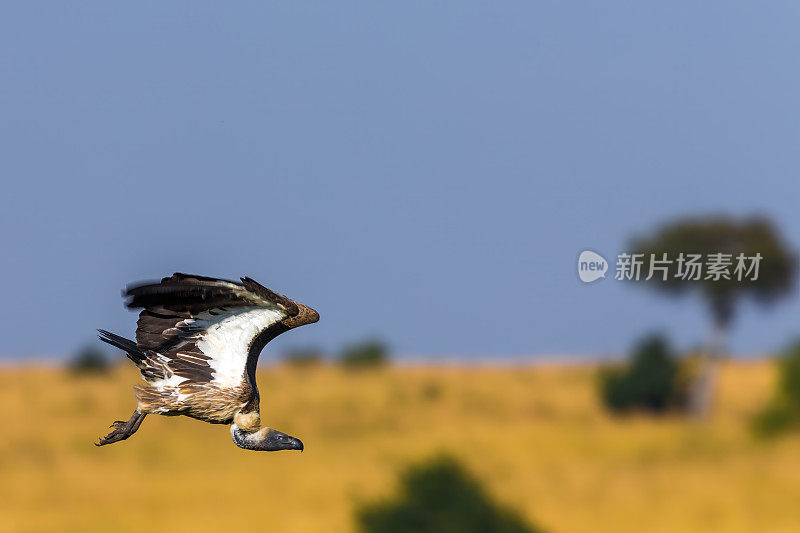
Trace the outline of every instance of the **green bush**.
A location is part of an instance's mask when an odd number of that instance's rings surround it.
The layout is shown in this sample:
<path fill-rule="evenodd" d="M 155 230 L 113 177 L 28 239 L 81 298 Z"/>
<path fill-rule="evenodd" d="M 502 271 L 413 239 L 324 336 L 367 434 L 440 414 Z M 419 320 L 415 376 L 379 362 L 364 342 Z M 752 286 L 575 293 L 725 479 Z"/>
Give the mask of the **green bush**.
<path fill-rule="evenodd" d="M 779 371 L 780 369 L 779 390 L 779 394 L 794 408 L 800 410 L 800 338 L 791 343 L 783 352 L 780 360 Z"/>
<path fill-rule="evenodd" d="M 779 361 L 779 378 L 774 396 L 761 412 L 756 415 L 753 421 L 753 428 L 757 435 L 765 437 L 773 436 L 793 428 L 800 428 L 800 338 L 789 345 L 783 352 Z"/>
<path fill-rule="evenodd" d="M 412 467 L 402 476 L 400 493 L 394 500 L 366 505 L 357 512 L 357 522 L 364 533 L 532 533 L 538 531 L 529 525 L 515 512 L 497 505 L 489 497 L 478 482 L 455 460 L 448 456 L 439 456 Z"/>
<path fill-rule="evenodd" d="M 302 347 L 291 349 L 285 353 L 282 358 L 288 364 L 295 367 L 309 367 L 317 365 L 325 358 L 322 350 L 315 347 Z"/>
<path fill-rule="evenodd" d="M 650 335 L 639 342 L 634 349 L 631 363 L 624 367 L 604 370 L 601 374 L 601 393 L 604 403 L 611 409 L 618 412 L 639 409 L 657 413 L 661 413 L 671 408 L 682 407 L 685 392 L 680 385 L 678 361 L 666 339 L 658 335 Z"/>
<path fill-rule="evenodd" d="M 72 359 L 68 362 L 68 367 L 71 372 L 77 374 L 106 374 L 110 369 L 110 361 L 106 354 L 102 349 L 92 346 L 87 346 L 78 351 Z"/>
<path fill-rule="evenodd" d="M 376 367 L 381 366 L 387 363 L 389 358 L 389 351 L 387 345 L 379 339 L 367 339 L 366 340 L 346 346 L 343 350 L 340 357 L 340 361 L 342 365 L 348 368 L 359 368 Z"/>

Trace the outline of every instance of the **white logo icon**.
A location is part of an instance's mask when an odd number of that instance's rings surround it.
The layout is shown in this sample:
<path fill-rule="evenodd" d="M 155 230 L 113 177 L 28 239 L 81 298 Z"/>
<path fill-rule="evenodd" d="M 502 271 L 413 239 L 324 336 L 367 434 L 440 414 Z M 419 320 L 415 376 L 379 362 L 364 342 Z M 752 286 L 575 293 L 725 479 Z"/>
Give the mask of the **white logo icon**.
<path fill-rule="evenodd" d="M 581 281 L 585 283 L 593 282 L 601 278 L 605 278 L 605 274 L 608 269 L 608 263 L 601 255 L 589 250 L 585 250 L 580 253 L 578 260 L 578 274 Z"/>

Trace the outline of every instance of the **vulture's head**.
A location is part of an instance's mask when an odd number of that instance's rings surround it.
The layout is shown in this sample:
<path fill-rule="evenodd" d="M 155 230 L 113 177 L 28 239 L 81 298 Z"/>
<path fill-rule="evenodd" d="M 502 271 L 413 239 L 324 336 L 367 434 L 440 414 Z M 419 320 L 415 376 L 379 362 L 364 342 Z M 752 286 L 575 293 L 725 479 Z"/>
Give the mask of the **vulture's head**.
<path fill-rule="evenodd" d="M 302 442 L 296 438 L 270 428 L 270 429 L 264 437 L 262 445 L 264 451 L 298 450 L 303 451 L 304 447 Z"/>

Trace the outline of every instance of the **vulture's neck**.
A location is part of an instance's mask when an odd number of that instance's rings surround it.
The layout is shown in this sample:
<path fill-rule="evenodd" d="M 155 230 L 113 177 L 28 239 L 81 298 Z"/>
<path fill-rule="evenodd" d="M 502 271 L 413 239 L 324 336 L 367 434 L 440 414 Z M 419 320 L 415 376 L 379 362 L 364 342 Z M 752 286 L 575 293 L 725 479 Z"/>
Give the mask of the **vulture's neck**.
<path fill-rule="evenodd" d="M 235 423 L 231 425 L 231 433 L 234 443 L 241 448 L 251 450 L 265 450 L 267 435 L 272 428 L 264 427 L 256 431 L 249 432 L 241 429 Z"/>

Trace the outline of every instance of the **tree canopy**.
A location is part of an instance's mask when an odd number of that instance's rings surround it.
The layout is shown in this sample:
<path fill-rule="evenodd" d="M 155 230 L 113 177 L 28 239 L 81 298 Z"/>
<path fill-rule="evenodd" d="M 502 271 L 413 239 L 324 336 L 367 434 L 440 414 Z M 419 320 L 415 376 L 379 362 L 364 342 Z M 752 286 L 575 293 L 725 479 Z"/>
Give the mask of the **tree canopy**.
<path fill-rule="evenodd" d="M 642 275 L 638 282 L 653 286 L 664 291 L 676 294 L 692 291 L 699 292 L 708 302 L 715 324 L 725 328 L 731 323 L 737 303 L 745 296 L 764 304 L 771 304 L 779 298 L 790 293 L 795 284 L 797 265 L 797 255 L 784 241 L 778 231 L 768 219 L 761 217 L 740 218 L 713 217 L 681 219 L 665 225 L 651 235 L 634 238 L 631 243 L 634 254 L 643 254 Z M 727 276 L 709 276 L 705 273 L 697 279 L 687 279 L 679 269 L 686 266 L 678 261 L 682 253 L 684 258 L 691 254 L 700 254 L 706 258 L 713 254 L 722 254 L 731 261 L 730 270 Z M 758 271 L 756 279 L 741 279 L 734 272 L 739 254 L 746 258 L 760 257 L 757 267 Z M 663 266 L 667 269 L 665 280 L 661 270 L 647 280 L 652 268 L 662 266 L 658 261 L 665 257 L 673 261 Z"/>

